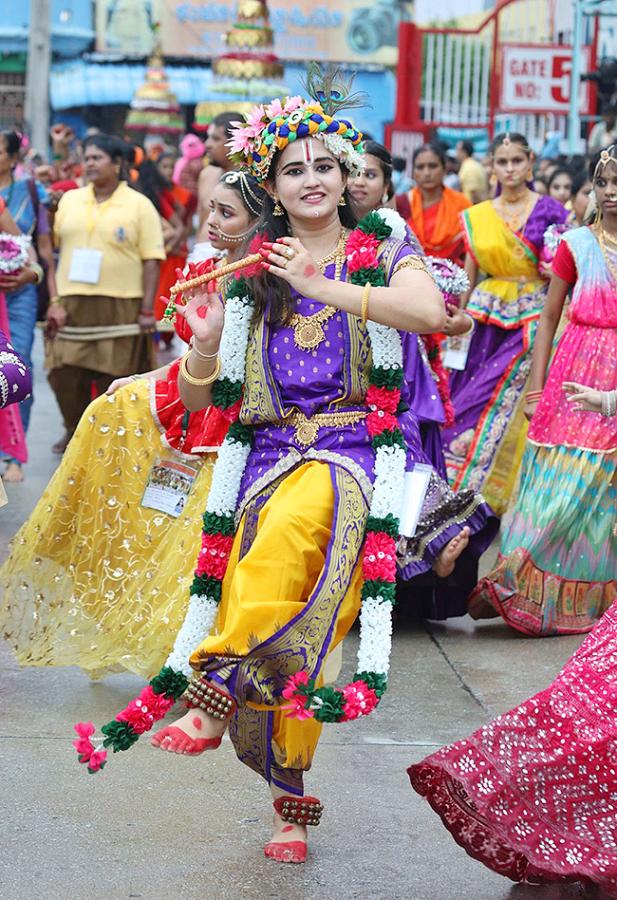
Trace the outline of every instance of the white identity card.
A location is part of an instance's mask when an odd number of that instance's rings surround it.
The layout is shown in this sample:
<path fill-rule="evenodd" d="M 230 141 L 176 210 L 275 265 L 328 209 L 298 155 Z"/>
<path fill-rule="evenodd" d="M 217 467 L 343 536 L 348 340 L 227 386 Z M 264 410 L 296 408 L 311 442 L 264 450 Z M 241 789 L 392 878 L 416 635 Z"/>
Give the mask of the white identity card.
<path fill-rule="evenodd" d="M 415 463 L 413 470 L 405 473 L 403 489 L 403 505 L 400 518 L 399 531 L 400 535 L 411 539 L 415 534 L 421 511 L 427 491 L 433 467 L 427 464 Z"/>
<path fill-rule="evenodd" d="M 175 518 L 181 515 L 185 507 L 189 495 L 198 472 L 197 468 L 169 460 L 155 462 L 149 475 L 141 503 L 143 507 L 158 510 L 166 513 Z"/>
<path fill-rule="evenodd" d="M 459 336 L 451 336 L 446 339 L 445 350 L 443 356 L 443 367 L 460 371 L 465 370 L 471 341 L 471 334 Z"/>
<path fill-rule="evenodd" d="M 102 251 L 86 248 L 75 248 L 72 253 L 69 274 L 69 280 L 89 284 L 99 284 L 100 276 L 103 255 Z"/>

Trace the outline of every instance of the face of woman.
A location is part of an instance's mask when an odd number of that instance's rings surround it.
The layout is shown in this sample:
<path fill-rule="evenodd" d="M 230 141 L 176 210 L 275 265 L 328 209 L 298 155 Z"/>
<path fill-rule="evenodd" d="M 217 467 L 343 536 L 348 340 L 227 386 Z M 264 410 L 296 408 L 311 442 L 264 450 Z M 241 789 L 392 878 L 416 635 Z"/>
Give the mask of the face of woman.
<path fill-rule="evenodd" d="M 165 156 L 157 162 L 157 168 L 160 174 L 168 183 L 172 182 L 174 163 L 173 157 Z"/>
<path fill-rule="evenodd" d="M 85 149 L 84 154 L 84 163 L 85 173 L 88 181 L 92 183 L 95 187 L 100 187 L 111 184 L 115 181 L 119 181 L 120 166 L 120 162 L 114 162 L 110 156 L 101 149 L 93 144 L 89 144 Z"/>
<path fill-rule="evenodd" d="M 228 138 L 225 128 L 220 126 L 211 125 L 208 130 L 205 142 L 205 149 L 206 155 L 212 164 L 224 168 L 227 162 L 228 149 L 226 145 Z"/>
<path fill-rule="evenodd" d="M 572 208 L 576 218 L 579 223 L 582 223 L 589 203 L 589 199 L 592 189 L 591 181 L 586 181 L 572 199 Z"/>
<path fill-rule="evenodd" d="M 338 161 L 321 142 L 313 138 L 306 138 L 289 144 L 275 162 L 276 166 L 272 188 L 289 217 L 302 220 L 328 219 L 335 213 L 346 184 L 346 179 L 342 172 Z"/>
<path fill-rule="evenodd" d="M 8 152 L 6 140 L 3 136 L 0 136 L 0 175 L 5 175 L 10 172 L 16 160 L 10 156 Z"/>
<path fill-rule="evenodd" d="M 207 219 L 207 236 L 209 241 L 216 249 L 221 250 L 227 249 L 236 243 L 225 238 L 222 233 L 231 237 L 237 237 L 249 229 L 253 221 L 238 193 L 222 184 L 217 184 L 211 197 L 209 213 Z"/>
<path fill-rule="evenodd" d="M 617 216 L 617 163 L 610 161 L 604 167 L 598 176 L 594 179 L 593 186 L 595 191 L 598 207 L 602 209 L 605 216 L 613 217 Z"/>
<path fill-rule="evenodd" d="M 432 191 L 442 185 L 445 172 L 444 168 L 438 156 L 433 151 L 424 151 L 417 156 L 413 168 L 413 176 L 418 186 L 421 190 Z"/>
<path fill-rule="evenodd" d="M 383 205 L 386 188 L 383 172 L 379 159 L 371 154 L 365 154 L 366 166 L 362 174 L 349 179 L 348 187 L 349 193 L 355 202 L 358 212 L 362 217 L 372 210 L 378 208 Z"/>
<path fill-rule="evenodd" d="M 561 173 L 552 180 L 549 192 L 550 196 L 563 205 L 565 205 L 571 197 L 572 181 L 571 177 L 565 173 Z"/>
<path fill-rule="evenodd" d="M 526 183 L 530 162 L 528 155 L 520 144 L 512 142 L 508 146 L 500 145 L 495 151 L 493 159 L 493 173 L 503 187 L 514 188 L 521 187 Z"/>

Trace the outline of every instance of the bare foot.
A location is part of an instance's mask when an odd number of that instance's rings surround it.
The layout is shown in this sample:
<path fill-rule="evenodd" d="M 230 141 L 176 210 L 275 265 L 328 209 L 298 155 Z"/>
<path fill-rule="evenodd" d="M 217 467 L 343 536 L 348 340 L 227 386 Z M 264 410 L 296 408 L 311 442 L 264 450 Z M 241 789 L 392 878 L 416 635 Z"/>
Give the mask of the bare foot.
<path fill-rule="evenodd" d="M 264 848 L 264 855 L 279 862 L 292 863 L 304 863 L 307 855 L 307 827 L 283 821 L 279 815 L 275 812 L 273 823 L 273 831 L 271 841 Z"/>
<path fill-rule="evenodd" d="M 3 481 L 10 483 L 19 483 L 24 481 L 24 477 L 21 464 L 14 462 L 8 462 L 5 470 L 2 476 Z"/>
<path fill-rule="evenodd" d="M 470 528 L 466 526 L 462 531 L 451 540 L 446 545 L 438 556 L 433 566 L 434 570 L 439 577 L 443 578 L 447 577 L 453 572 L 456 561 L 468 545 L 470 537 Z"/>
<path fill-rule="evenodd" d="M 151 745 L 162 750 L 183 755 L 198 755 L 209 749 L 216 749 L 220 744 L 228 721 L 215 719 L 199 709 L 191 709 L 173 725 L 164 728 L 151 737 Z"/>

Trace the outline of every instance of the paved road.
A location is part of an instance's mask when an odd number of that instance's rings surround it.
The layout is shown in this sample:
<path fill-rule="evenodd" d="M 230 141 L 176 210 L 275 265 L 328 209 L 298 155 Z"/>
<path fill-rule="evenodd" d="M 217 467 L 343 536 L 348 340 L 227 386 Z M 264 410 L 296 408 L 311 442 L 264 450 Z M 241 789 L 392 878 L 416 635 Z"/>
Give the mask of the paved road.
<path fill-rule="evenodd" d="M 90 778 L 77 765 L 70 743 L 72 722 L 88 718 L 102 724 L 134 695 L 142 683 L 133 676 L 115 676 L 95 685 L 75 669 L 19 669 L 1 646 L 0 747 L 4 799 L 0 838 L 0 897 L 10 900 L 123 900 L 130 897 L 151 900 L 233 900 L 237 898 L 289 900 L 507 900 L 553 900 L 586 896 L 578 886 L 544 888 L 515 886 L 472 861 L 448 836 L 427 804 L 409 789 L 405 768 L 442 744 L 459 738 L 547 685 L 580 641 L 576 638 L 536 641 L 525 639 L 495 621 L 477 627 L 467 618 L 426 626 L 402 620 L 397 624 L 390 689 L 378 715 L 350 725 L 327 726 L 307 787 L 326 802 L 323 824 L 312 835 L 312 855 L 304 867 L 283 867 L 262 858 L 261 846 L 268 836 L 269 810 L 266 787 L 237 761 L 228 740 L 218 751 L 196 759 L 182 759 L 155 751 L 144 742 L 112 760 L 104 773 Z M 60 435 L 59 417 L 39 366 L 30 443 L 32 458 L 25 485 L 9 486 L 10 506 L 0 512 L 0 550 L 32 508 L 55 466 L 48 447 Z M 345 646 L 345 674 L 352 675 L 356 636 Z"/>

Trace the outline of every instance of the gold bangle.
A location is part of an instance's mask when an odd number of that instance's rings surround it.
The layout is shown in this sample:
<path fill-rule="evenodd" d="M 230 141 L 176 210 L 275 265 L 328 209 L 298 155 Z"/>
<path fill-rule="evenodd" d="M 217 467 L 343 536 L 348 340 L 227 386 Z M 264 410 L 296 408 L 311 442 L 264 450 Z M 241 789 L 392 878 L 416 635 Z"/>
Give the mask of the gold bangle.
<path fill-rule="evenodd" d="M 57 295 L 50 298 L 49 305 L 58 305 L 62 303 L 62 298 L 58 295 Z"/>
<path fill-rule="evenodd" d="M 366 324 L 368 317 L 368 311 L 369 299 L 372 287 L 371 283 L 367 282 L 364 287 L 363 290 L 361 302 L 361 320 L 363 324 Z"/>
<path fill-rule="evenodd" d="M 217 358 L 213 372 L 204 378 L 196 378 L 189 373 L 187 367 L 187 359 L 190 354 L 186 354 L 182 359 L 180 367 L 180 373 L 185 381 L 189 384 L 195 386 L 207 386 L 216 381 L 220 373 L 221 366 L 220 362 L 220 358 Z"/>

